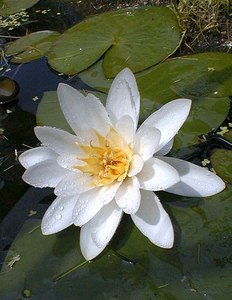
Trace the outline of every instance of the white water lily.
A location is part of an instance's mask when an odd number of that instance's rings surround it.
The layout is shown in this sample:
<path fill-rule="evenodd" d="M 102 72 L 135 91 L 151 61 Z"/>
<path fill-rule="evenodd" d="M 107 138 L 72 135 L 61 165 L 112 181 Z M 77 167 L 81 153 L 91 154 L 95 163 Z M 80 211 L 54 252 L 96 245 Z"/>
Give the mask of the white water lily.
<path fill-rule="evenodd" d="M 61 108 L 68 122 L 75 134 L 71 134 L 60 129 L 45 126 L 35 128 L 35 133 L 43 146 L 26 151 L 20 157 L 20 162 L 26 169 L 23 178 L 26 182 L 36 187 L 55 187 L 54 193 L 57 197 L 45 213 L 41 225 L 43 234 L 52 234 L 60 231 L 73 224 L 81 227 L 80 238 L 80 244 L 83 255 L 87 260 L 91 260 L 104 250 L 114 234 L 124 213 L 130 214 L 133 221 L 140 231 L 154 244 L 164 248 L 169 248 L 173 247 L 174 235 L 172 224 L 160 201 L 154 192 L 162 190 L 180 195 L 202 197 L 213 195 L 223 190 L 225 186 L 223 181 L 216 175 L 203 168 L 182 160 L 165 156 L 171 149 L 174 137 L 186 119 L 190 109 L 191 101 L 187 99 L 178 99 L 170 102 L 154 113 L 137 129 L 140 105 L 140 97 L 134 76 L 129 69 L 123 69 L 113 81 L 106 103 L 105 108 L 97 97 L 91 94 L 84 96 L 78 91 L 65 84 L 59 84 L 58 93 Z"/>

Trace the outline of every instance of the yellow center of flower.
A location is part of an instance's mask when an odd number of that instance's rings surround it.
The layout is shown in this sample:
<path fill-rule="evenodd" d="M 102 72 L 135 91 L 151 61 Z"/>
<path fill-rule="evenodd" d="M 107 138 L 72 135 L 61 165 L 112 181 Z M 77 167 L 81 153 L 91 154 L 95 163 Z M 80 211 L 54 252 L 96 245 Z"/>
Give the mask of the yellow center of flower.
<path fill-rule="evenodd" d="M 78 158 L 82 161 L 86 163 L 84 166 L 78 166 L 74 167 L 85 173 L 86 173 L 93 177 L 92 185 L 99 186 L 107 185 L 115 181 L 115 180 L 120 181 L 124 180 L 126 178 L 132 156 L 132 152 L 130 146 L 125 144 L 116 132 L 112 128 L 106 139 L 97 133 L 96 134 L 98 138 L 99 142 L 99 146 L 88 145 L 90 146 L 83 145 L 79 145 L 83 151 L 87 156 L 83 158 Z"/>

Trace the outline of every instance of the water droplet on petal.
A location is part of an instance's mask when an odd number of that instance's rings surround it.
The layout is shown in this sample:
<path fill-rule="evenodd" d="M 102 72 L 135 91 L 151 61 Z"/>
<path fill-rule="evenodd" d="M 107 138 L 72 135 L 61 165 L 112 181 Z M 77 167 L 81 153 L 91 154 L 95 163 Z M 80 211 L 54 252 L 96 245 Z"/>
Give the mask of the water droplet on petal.
<path fill-rule="evenodd" d="M 62 215 L 61 214 L 57 214 L 55 217 L 57 221 L 58 220 L 62 219 Z"/>

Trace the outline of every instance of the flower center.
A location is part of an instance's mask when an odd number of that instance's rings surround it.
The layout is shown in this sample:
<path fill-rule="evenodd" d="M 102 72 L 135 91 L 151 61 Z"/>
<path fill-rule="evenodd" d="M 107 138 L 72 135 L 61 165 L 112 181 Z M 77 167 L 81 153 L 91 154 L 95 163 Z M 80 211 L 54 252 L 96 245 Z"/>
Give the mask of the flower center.
<path fill-rule="evenodd" d="M 91 146 L 82 145 L 80 146 L 86 155 L 86 158 L 78 158 L 87 164 L 83 166 L 76 166 L 77 169 L 94 177 L 92 184 L 96 186 L 100 186 L 107 185 L 115 181 L 115 180 L 120 181 L 124 180 L 126 178 L 132 154 L 131 148 L 127 144 L 123 149 L 117 145 L 115 146 L 112 145 L 112 139 L 108 137 L 107 139 L 97 134 L 99 140 L 100 146 L 96 146 L 90 145 Z M 114 137 L 113 144 L 115 141 L 115 131 L 114 133 Z M 119 140 L 119 136 L 117 134 L 117 140 Z M 120 138 L 120 142 L 122 141 Z"/>

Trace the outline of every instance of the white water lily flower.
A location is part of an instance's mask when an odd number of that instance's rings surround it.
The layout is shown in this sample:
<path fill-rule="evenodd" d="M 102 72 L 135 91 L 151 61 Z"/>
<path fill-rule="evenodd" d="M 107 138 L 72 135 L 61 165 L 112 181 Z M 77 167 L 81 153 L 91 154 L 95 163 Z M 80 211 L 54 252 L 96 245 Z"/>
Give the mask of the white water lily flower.
<path fill-rule="evenodd" d="M 91 260 L 102 252 L 114 234 L 124 213 L 130 214 L 133 221 L 140 231 L 154 244 L 164 248 L 169 248 L 173 246 L 174 236 L 172 224 L 160 201 L 154 192 L 163 190 L 180 195 L 202 197 L 213 195 L 223 190 L 225 186 L 223 181 L 219 177 L 203 168 L 182 160 L 164 156 L 169 152 L 172 146 L 173 138 L 187 118 L 191 105 L 191 101 L 187 99 L 178 99 L 170 102 L 154 113 L 137 129 L 140 104 L 140 98 L 134 76 L 129 69 L 123 69 L 113 81 L 105 106 L 92 93 L 85 96 L 70 86 L 59 83 L 58 94 L 61 108 L 75 135 L 56 128 L 48 127 L 35 127 L 35 133 L 43 146 L 26 151 L 20 157 L 20 162 L 26 169 L 23 178 L 26 182 L 36 187 L 54 187 L 57 197 L 45 213 L 41 225 L 43 234 L 52 234 L 60 231 L 73 224 L 81 227 L 80 238 L 80 244 L 83 255 L 87 260 Z"/>

